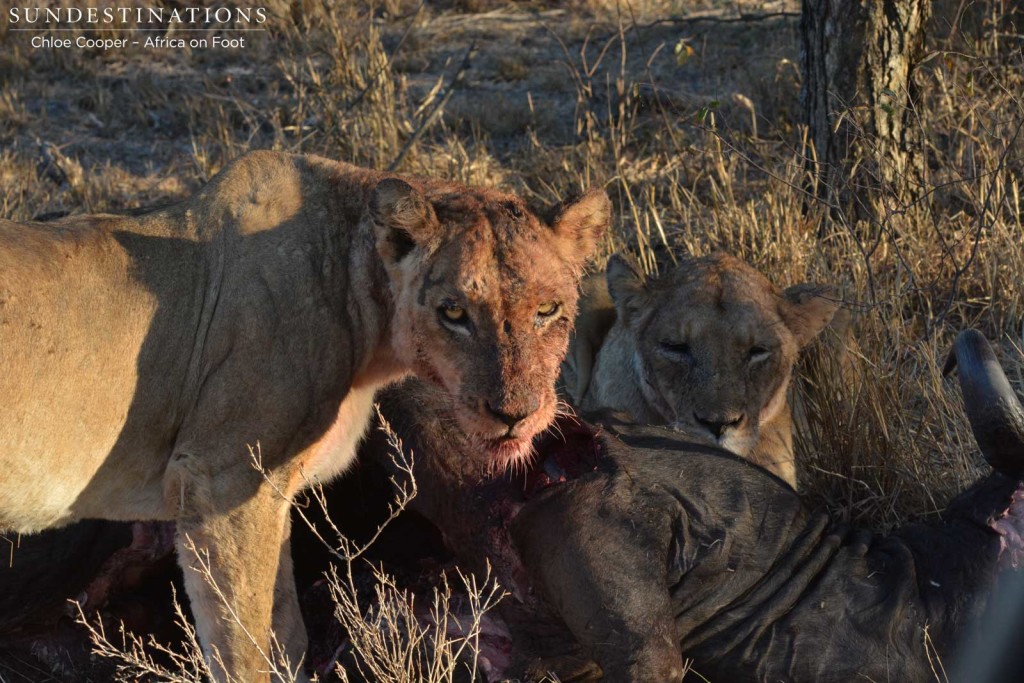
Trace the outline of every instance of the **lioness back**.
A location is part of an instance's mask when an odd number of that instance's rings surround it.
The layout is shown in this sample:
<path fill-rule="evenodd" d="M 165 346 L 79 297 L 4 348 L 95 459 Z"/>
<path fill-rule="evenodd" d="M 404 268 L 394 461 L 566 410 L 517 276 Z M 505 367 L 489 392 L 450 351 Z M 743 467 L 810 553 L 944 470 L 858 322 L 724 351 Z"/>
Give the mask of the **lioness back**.
<path fill-rule="evenodd" d="M 53 479 L 55 458 L 75 475 L 47 486 L 0 487 L 0 525 L 27 531 L 50 527 L 77 518 L 161 519 L 169 515 L 159 483 L 174 445 L 176 434 L 214 366 L 267 321 L 305 321 L 304 327 L 332 325 L 324 295 L 317 292 L 318 270 L 332 261 L 345 263 L 355 225 L 373 187 L 363 170 L 343 164 L 281 154 L 255 153 L 236 161 L 194 196 L 177 205 L 136 217 L 104 215 L 74 217 L 47 224 L 0 221 L 0 353 L 5 371 L 0 374 L 0 466 L 11 481 L 39 482 Z M 309 219 L 340 214 L 343 218 L 335 253 L 321 264 L 308 260 L 315 255 Z M 325 173 L 347 189 L 343 202 L 318 184 Z M 251 388 L 273 383 L 273 366 L 249 378 Z M 336 324 L 349 345 L 360 332 Z M 354 366 L 335 378 L 344 386 Z"/>
<path fill-rule="evenodd" d="M 72 511 L 83 490 L 105 464 L 123 469 L 125 514 L 162 516 L 161 494 L 133 484 L 160 479 L 172 437 L 176 413 L 171 409 L 184 387 L 186 355 L 161 352 L 145 342 L 160 320 L 173 319 L 179 324 L 159 327 L 167 349 L 189 344 L 198 320 L 192 305 L 200 292 L 188 284 L 203 268 L 196 248 L 167 249 L 140 268 L 137 260 L 150 238 L 133 231 L 136 221 L 114 216 L 92 216 L 64 220 L 57 225 L 0 223 L 0 433 L 0 469 L 9 480 L 28 483 L 18 487 L 0 486 L 0 526 L 32 531 L 55 526 L 77 516 L 103 516 L 104 511 L 85 505 L 80 515 Z M 131 450 L 162 452 L 163 458 L 137 458 L 117 446 L 122 439 L 132 444 Z M 63 477 L 55 471 L 54 458 L 68 471 Z M 149 389 L 136 395 L 140 382 Z"/>
<path fill-rule="evenodd" d="M 614 324 L 607 326 L 608 304 L 602 304 L 603 293 L 581 301 L 575 342 L 563 367 L 579 355 L 593 354 L 591 375 L 577 378 L 575 401 L 584 410 L 607 408 L 630 413 L 638 422 L 669 425 L 723 447 L 765 467 L 795 487 L 791 412 L 787 395 L 797 354 L 830 322 L 838 304 L 828 287 L 800 285 L 781 291 L 750 266 L 733 257 L 722 254 L 686 260 L 660 277 L 647 277 L 629 260 L 613 255 L 606 272 L 607 296 L 614 311 Z M 608 330 L 598 344 L 586 340 L 603 328 Z M 586 365 L 576 360 L 571 371 Z"/>

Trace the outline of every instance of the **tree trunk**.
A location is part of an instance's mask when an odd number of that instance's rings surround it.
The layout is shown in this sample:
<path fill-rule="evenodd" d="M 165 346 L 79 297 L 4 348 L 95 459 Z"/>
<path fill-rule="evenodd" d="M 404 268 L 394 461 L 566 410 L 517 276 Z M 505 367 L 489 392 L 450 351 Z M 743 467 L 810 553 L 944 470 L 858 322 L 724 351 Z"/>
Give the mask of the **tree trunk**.
<path fill-rule="evenodd" d="M 930 15 L 931 0 L 802 0 L 801 31 L 802 80 L 801 103 L 808 126 L 810 166 L 817 180 L 816 193 L 836 208 L 854 199 L 892 197 L 902 206 L 916 195 L 923 179 L 923 156 L 914 137 L 916 93 L 912 75 L 923 53 L 926 24 Z"/>

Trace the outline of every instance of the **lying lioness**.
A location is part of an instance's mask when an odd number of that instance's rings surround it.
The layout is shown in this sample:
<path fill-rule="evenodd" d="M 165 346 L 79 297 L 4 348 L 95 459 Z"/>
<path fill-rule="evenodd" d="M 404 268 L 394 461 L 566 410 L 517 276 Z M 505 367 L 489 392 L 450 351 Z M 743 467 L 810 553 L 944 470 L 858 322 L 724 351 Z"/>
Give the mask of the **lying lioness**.
<path fill-rule="evenodd" d="M 289 500 L 310 480 L 329 480 L 348 466 L 366 426 L 376 389 L 412 372 L 449 395 L 458 426 L 498 466 L 520 460 L 555 413 L 554 382 L 575 312 L 578 275 L 609 220 L 610 204 L 603 192 L 592 192 L 540 219 L 513 196 L 436 181 L 400 178 L 314 157 L 257 151 L 238 159 L 190 198 L 174 206 L 135 217 L 104 215 L 74 217 L 51 224 L 0 222 L 0 529 L 30 533 L 87 518 L 176 521 L 178 551 L 199 635 L 217 676 L 247 682 L 265 680 L 271 659 L 271 627 L 295 667 L 307 643 L 295 596 L 289 551 Z M 216 587 L 226 595 L 225 605 L 195 567 L 207 553 Z M 256 449 L 266 476 L 255 468 L 249 448 Z"/>
<path fill-rule="evenodd" d="M 563 369 L 563 383 L 573 403 L 584 410 L 612 409 L 628 412 L 641 423 L 668 425 L 725 448 L 764 467 L 795 487 L 792 411 L 787 396 L 797 355 L 831 322 L 839 304 L 830 287 L 802 284 L 781 291 L 753 268 L 732 256 L 720 254 L 686 260 L 659 277 L 647 277 L 631 260 L 617 255 L 609 260 L 606 278 L 593 277 L 586 280 L 575 332 Z"/>
<path fill-rule="evenodd" d="M 604 680 L 619 683 L 679 682 L 687 658 L 704 680 L 737 683 L 847 683 L 854 680 L 932 682 L 938 660 L 950 665 L 972 619 L 984 612 L 999 572 L 1024 565 L 1024 413 L 983 337 L 972 330 L 961 335 L 955 348 L 965 404 L 977 441 L 995 471 L 951 501 L 940 523 L 907 525 L 885 536 L 850 530 L 848 525 L 807 509 L 794 491 L 760 469 L 718 448 L 694 444 L 669 429 L 627 425 L 606 416 L 603 428 L 563 418 L 537 446 L 537 454 L 524 478 L 490 479 L 485 457 L 460 434 L 445 428 L 447 400 L 418 381 L 384 394 L 383 413 L 416 456 L 417 508 L 437 525 L 465 567 L 482 568 L 488 562 L 515 596 L 503 604 L 515 644 L 509 676 L 529 680 Z"/>

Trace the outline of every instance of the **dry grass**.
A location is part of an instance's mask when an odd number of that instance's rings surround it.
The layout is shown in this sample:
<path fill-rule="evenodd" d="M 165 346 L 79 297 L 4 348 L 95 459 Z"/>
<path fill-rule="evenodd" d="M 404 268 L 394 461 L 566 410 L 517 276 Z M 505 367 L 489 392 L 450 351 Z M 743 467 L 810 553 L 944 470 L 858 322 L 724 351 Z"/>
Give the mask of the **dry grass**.
<path fill-rule="evenodd" d="M 859 204 L 825 206 L 816 200 L 799 123 L 796 18 L 781 16 L 762 20 L 650 22 L 674 14 L 797 10 L 798 2 L 734 3 L 580 0 L 566 10 L 557 3 L 483 1 L 430 4 L 393 0 L 374 4 L 297 0 L 273 3 L 272 29 L 249 51 L 183 54 L 51 52 L 30 49 L 0 24 L 0 215 L 18 220 L 56 211 L 117 210 L 179 198 L 216 172 L 227 160 L 251 148 L 268 148 L 317 153 L 383 169 L 393 164 L 416 131 L 425 130 L 403 157 L 398 170 L 509 188 L 541 205 L 588 186 L 607 186 L 617 209 L 616 229 L 603 250 L 629 249 L 652 271 L 671 262 L 673 254 L 725 250 L 750 261 L 781 286 L 807 280 L 834 281 L 857 314 L 854 333 L 859 347 L 851 382 L 819 355 L 809 359 L 811 420 L 798 442 L 805 495 L 879 529 L 937 510 L 981 470 L 954 384 L 940 376 L 941 363 L 956 331 L 974 325 L 997 343 L 1013 384 L 1022 390 L 1021 322 L 1024 317 L 1024 237 L 1021 196 L 1024 66 L 1014 17 L 997 2 L 937 2 L 927 61 L 916 75 L 924 95 L 916 105 L 916 142 L 928 160 L 928 176 L 912 200 L 879 193 Z M 478 47 L 464 83 L 445 99 L 469 45 Z M 965 31 L 954 11 L 970 4 Z M 850 187 L 853 201 L 869 196 L 868 188 Z"/>

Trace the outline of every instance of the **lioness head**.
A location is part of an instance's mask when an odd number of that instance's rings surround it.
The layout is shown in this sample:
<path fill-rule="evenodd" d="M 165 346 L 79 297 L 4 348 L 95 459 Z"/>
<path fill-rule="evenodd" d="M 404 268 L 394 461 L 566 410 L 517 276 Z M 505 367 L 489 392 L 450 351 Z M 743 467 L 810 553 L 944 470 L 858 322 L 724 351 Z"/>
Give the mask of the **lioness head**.
<path fill-rule="evenodd" d="M 460 430 L 490 452 L 497 467 L 514 463 L 530 454 L 532 438 L 552 422 L 556 409 L 555 381 L 576 311 L 579 275 L 610 220 L 610 203 L 604 191 L 593 191 L 555 209 L 548 220 L 531 213 L 518 197 L 487 190 L 447 187 L 418 189 L 399 179 L 387 179 L 378 184 L 369 209 L 377 233 L 377 248 L 391 279 L 394 308 L 391 336 L 396 354 L 419 376 L 442 387 L 450 399 Z"/>
<path fill-rule="evenodd" d="M 607 266 L 607 284 L 623 334 L 631 340 L 632 357 L 620 361 L 631 364 L 645 408 L 657 414 L 644 416 L 647 420 L 666 423 L 692 434 L 703 435 L 732 452 L 747 457 L 757 443 L 763 427 L 787 405 L 787 390 L 798 351 L 812 341 L 830 322 L 839 304 L 828 286 L 798 285 L 782 291 L 745 263 L 726 254 L 687 260 L 662 277 L 648 278 L 630 260 L 614 255 Z"/>

